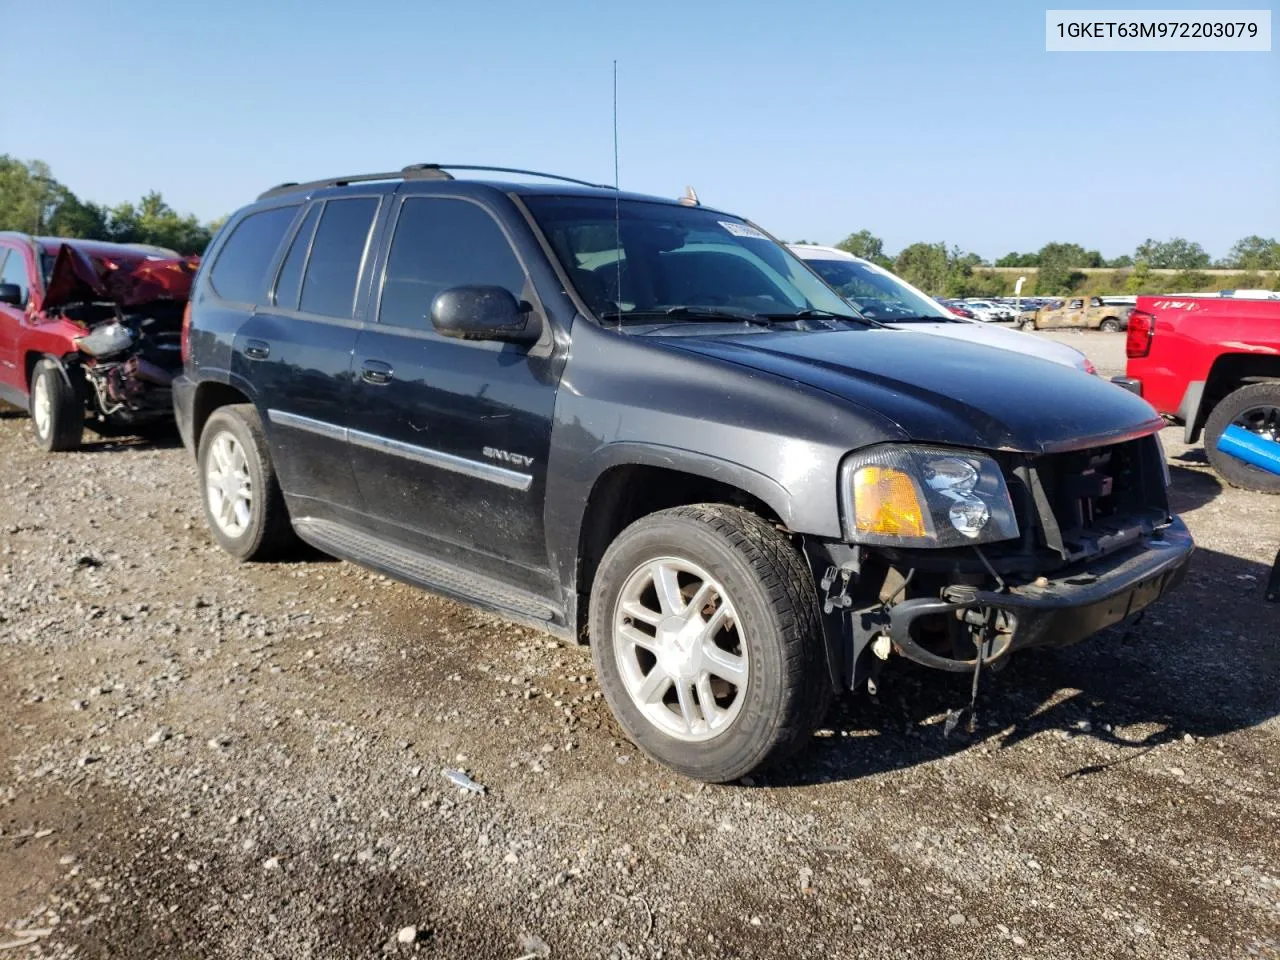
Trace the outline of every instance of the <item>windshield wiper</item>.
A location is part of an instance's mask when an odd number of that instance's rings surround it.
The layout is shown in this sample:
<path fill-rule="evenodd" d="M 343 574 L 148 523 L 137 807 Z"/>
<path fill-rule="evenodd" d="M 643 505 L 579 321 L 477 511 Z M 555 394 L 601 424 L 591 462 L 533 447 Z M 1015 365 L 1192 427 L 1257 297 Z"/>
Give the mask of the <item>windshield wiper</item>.
<path fill-rule="evenodd" d="M 880 319 L 882 323 L 913 322 L 933 322 L 937 323 L 954 322 L 961 322 L 961 318 L 929 315 L 908 315 L 906 316 L 887 316 Z"/>
<path fill-rule="evenodd" d="M 768 318 L 750 311 L 728 307 L 679 305 L 661 309 L 620 312 L 610 312 L 599 315 L 601 320 L 621 323 L 630 320 L 660 320 L 670 318 L 679 318 L 709 322 L 748 323 L 766 327 L 770 322 Z"/>

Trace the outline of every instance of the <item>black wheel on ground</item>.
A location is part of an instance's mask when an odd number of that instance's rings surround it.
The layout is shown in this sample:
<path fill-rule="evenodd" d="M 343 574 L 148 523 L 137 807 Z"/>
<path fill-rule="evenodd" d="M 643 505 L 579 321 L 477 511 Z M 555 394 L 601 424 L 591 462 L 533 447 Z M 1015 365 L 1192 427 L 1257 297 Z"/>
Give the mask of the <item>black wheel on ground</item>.
<path fill-rule="evenodd" d="M 1121 331 L 1122 327 L 1120 320 L 1113 317 L 1107 317 L 1102 320 L 1099 329 L 1104 332 L 1112 333 Z"/>
<path fill-rule="evenodd" d="M 297 542 L 271 460 L 261 421 L 252 403 L 223 406 L 210 416 L 200 436 L 197 460 L 205 515 L 214 537 L 224 550 L 243 561 L 255 561 L 273 558 L 293 548 Z"/>
<path fill-rule="evenodd" d="M 70 451 L 79 448 L 83 437 L 85 410 L 82 399 L 61 366 L 53 359 L 46 357 L 37 362 L 32 372 L 29 411 L 32 418 L 36 443 L 49 452 Z"/>
<path fill-rule="evenodd" d="M 757 515 L 733 506 L 703 504 L 665 510 L 640 519 L 624 530 L 606 551 L 595 577 L 590 602 L 590 635 L 594 662 L 606 699 L 627 735 L 649 756 L 686 776 L 710 782 L 728 782 L 787 757 L 803 744 L 823 718 L 832 698 L 814 585 L 809 567 L 790 539 Z"/>
<path fill-rule="evenodd" d="M 1218 473 L 1232 486 L 1264 493 L 1280 493 L 1280 476 L 1246 463 L 1218 449 L 1216 444 L 1228 425 L 1234 424 L 1274 443 L 1280 451 L 1280 381 L 1251 384 L 1237 389 L 1218 403 L 1210 413 L 1205 428 L 1205 448 L 1209 461 Z"/>

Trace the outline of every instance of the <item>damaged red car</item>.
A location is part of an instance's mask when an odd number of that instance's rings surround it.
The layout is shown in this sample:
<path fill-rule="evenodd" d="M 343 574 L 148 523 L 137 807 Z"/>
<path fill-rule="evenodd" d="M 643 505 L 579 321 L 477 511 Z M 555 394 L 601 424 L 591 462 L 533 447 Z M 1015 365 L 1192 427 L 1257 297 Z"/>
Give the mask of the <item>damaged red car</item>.
<path fill-rule="evenodd" d="M 31 236 L 0 231 L 0 399 L 30 411 L 37 443 L 46 450 L 63 451 L 78 448 L 86 425 L 102 434 L 137 432 L 172 419 L 170 387 L 173 375 L 181 369 L 181 325 L 199 257 L 182 257 L 173 251 L 153 246 Z"/>

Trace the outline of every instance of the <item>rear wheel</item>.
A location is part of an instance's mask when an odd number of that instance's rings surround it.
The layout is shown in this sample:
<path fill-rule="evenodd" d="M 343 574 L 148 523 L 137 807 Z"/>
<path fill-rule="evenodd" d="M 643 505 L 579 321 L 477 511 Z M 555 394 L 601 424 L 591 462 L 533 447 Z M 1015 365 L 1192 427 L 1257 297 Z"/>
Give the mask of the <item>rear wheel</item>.
<path fill-rule="evenodd" d="M 81 398 L 58 363 L 47 357 L 37 363 L 32 373 L 29 411 L 32 418 L 36 443 L 45 450 L 50 452 L 69 451 L 79 448 L 83 436 L 85 413 Z"/>
<path fill-rule="evenodd" d="M 1112 333 L 1121 331 L 1122 327 L 1121 323 L 1117 318 L 1111 317 L 1107 317 L 1102 320 L 1099 329 L 1104 332 Z"/>
<path fill-rule="evenodd" d="M 1245 489 L 1267 493 L 1280 493 L 1280 476 L 1247 463 L 1218 449 L 1217 442 L 1228 426 L 1235 425 L 1274 445 L 1280 453 L 1280 382 L 1264 382 L 1245 386 L 1228 395 L 1213 408 L 1205 427 L 1205 451 L 1213 467 L 1231 485 Z"/>
<path fill-rule="evenodd" d="M 250 403 L 220 407 L 208 420 L 200 436 L 198 462 L 202 497 L 207 521 L 216 540 L 224 550 L 241 560 L 248 561 L 270 559 L 293 547 L 296 543 L 281 490 L 270 459 L 264 431 L 255 408 Z"/>
<path fill-rule="evenodd" d="M 645 517 L 624 530 L 606 552 L 594 581 L 590 612 L 592 654 L 604 694 L 624 731 L 647 755 L 687 776 L 712 782 L 728 782 L 786 757 L 803 744 L 824 715 L 832 697 L 811 573 L 788 538 L 752 512 L 722 505 L 706 504 L 667 510 Z"/>

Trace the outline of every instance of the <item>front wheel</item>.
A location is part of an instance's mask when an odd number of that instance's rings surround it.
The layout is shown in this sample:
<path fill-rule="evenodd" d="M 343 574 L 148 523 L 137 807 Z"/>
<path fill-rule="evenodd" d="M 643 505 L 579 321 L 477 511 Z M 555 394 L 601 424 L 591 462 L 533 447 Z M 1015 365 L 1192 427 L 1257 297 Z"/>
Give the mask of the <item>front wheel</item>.
<path fill-rule="evenodd" d="M 1274 445 L 1280 453 L 1280 382 L 1265 382 L 1247 385 L 1236 390 L 1219 402 L 1210 413 L 1205 428 L 1205 450 L 1210 462 L 1218 473 L 1232 486 L 1264 493 L 1280 493 L 1280 475 L 1255 467 L 1217 448 L 1218 441 L 1228 426 L 1235 425 Z"/>
<path fill-rule="evenodd" d="M 627 735 L 649 756 L 684 775 L 711 782 L 729 782 L 785 758 L 801 746 L 824 716 L 832 695 L 812 578 L 805 561 L 787 537 L 754 513 L 725 505 L 707 504 L 664 510 L 637 521 L 621 533 L 604 556 L 592 587 L 590 625 L 593 659 L 606 699 Z"/>
<path fill-rule="evenodd" d="M 30 401 L 30 411 L 37 445 L 49 452 L 71 451 L 80 447 L 83 437 L 85 410 L 80 397 L 61 366 L 53 359 L 46 357 L 38 362 L 32 371 Z"/>

